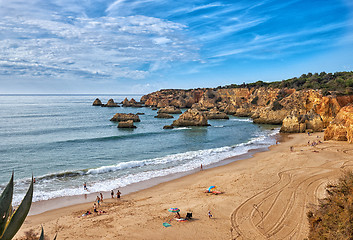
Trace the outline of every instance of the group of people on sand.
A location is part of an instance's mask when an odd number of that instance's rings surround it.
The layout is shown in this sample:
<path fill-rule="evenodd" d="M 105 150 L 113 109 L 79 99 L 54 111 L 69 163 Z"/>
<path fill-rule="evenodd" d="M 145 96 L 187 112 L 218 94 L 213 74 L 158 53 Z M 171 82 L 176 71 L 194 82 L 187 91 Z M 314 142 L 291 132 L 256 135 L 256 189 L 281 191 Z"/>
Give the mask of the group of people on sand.
<path fill-rule="evenodd" d="M 308 146 L 315 146 L 319 144 L 319 143 L 323 143 L 319 140 L 317 141 L 310 142 L 310 139 L 308 142 Z"/>
<path fill-rule="evenodd" d="M 93 212 L 97 214 L 104 213 L 106 212 L 96 209 L 102 204 L 104 200 L 103 199 L 103 194 L 101 193 L 98 195 L 97 195 L 96 199 L 93 205 Z M 116 194 L 116 198 L 119 199 L 121 198 L 121 194 L 120 190 L 117 190 Z M 83 184 L 84 190 L 88 190 L 86 182 Z M 91 213 L 92 212 L 88 211 L 81 216 L 85 216 L 91 214 Z M 114 196 L 114 190 L 111 190 L 111 197 L 113 200 Z"/>
<path fill-rule="evenodd" d="M 118 189 L 116 193 L 116 198 L 119 199 L 120 199 L 121 193 Z M 111 197 L 113 200 L 114 196 L 114 190 L 111 190 Z"/>

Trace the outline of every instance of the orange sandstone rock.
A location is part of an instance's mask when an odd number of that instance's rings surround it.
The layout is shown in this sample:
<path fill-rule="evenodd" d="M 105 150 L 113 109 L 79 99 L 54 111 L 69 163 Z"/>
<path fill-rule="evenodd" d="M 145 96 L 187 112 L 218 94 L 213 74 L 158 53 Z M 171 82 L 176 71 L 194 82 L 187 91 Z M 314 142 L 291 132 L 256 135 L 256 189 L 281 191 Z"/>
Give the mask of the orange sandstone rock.
<path fill-rule="evenodd" d="M 327 128 L 325 131 L 324 136 L 324 140 L 348 141 L 349 143 L 353 143 L 353 104 L 349 104 L 341 109 L 335 118 Z"/>

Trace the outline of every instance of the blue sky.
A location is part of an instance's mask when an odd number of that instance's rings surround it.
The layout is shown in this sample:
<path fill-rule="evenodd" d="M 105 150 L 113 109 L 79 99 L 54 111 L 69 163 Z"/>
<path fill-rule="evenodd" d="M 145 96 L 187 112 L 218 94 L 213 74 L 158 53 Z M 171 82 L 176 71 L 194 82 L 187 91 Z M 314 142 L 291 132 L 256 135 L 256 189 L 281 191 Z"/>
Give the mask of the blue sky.
<path fill-rule="evenodd" d="M 353 71 L 353 3 L 349 0 L 237 0 L 229 1 L 181 0 L 177 1 L 163 0 L 0 0 L 0 93 L 146 93 L 165 88 L 182 88 L 215 87 L 232 83 L 253 82 L 258 80 L 275 81 L 294 77 L 309 72 L 320 72 Z"/>

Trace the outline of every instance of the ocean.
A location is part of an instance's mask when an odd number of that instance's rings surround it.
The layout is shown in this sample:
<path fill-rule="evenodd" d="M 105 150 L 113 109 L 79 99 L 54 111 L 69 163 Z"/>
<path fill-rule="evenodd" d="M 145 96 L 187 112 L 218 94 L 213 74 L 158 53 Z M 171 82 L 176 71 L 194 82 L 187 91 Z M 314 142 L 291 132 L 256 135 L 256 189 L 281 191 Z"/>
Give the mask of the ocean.
<path fill-rule="evenodd" d="M 112 97 L 116 102 L 120 102 L 126 97 L 140 100 L 140 95 L 0 95 L 0 192 L 4 189 L 10 178 L 13 170 L 15 175 L 15 183 L 14 204 L 20 203 L 31 182 L 32 173 L 36 180 L 33 201 L 46 200 L 66 196 L 82 195 L 87 193 L 82 186 L 86 181 L 90 193 L 108 191 L 155 178 L 177 173 L 183 173 L 199 169 L 201 164 L 206 168 L 234 156 L 239 156 L 253 150 L 266 148 L 276 143 L 275 137 L 279 129 L 272 126 L 254 124 L 250 119 L 231 116 L 229 120 L 209 120 L 210 127 L 187 127 L 171 129 L 163 129 L 163 125 L 170 125 L 172 121 L 178 118 L 178 114 L 174 114 L 174 119 L 158 119 L 153 117 L 158 113 L 150 108 L 130 108 L 124 107 L 114 108 L 96 107 L 91 105 L 98 96 L 104 104 Z M 117 123 L 109 121 L 116 112 L 127 113 L 145 113 L 140 116 L 141 122 L 135 123 L 137 129 L 117 129 Z"/>

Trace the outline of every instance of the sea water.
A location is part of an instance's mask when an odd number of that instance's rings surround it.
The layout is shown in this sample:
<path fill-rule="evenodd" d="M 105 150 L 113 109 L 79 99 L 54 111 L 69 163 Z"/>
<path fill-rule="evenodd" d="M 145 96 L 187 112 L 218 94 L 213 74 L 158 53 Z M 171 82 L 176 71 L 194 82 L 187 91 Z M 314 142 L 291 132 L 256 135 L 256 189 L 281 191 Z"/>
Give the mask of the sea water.
<path fill-rule="evenodd" d="M 230 120 L 209 120 L 210 127 L 188 127 L 169 129 L 163 129 L 163 125 L 170 125 L 180 114 L 174 114 L 174 119 L 163 119 L 153 118 L 158 114 L 150 108 L 130 108 L 124 107 L 112 108 L 91 106 L 97 96 L 105 103 L 112 97 L 116 102 L 120 102 L 126 97 L 139 100 L 141 96 L 137 95 L 7 95 L 0 95 L 0 192 L 4 189 L 14 171 L 15 177 L 15 184 L 14 203 L 18 204 L 27 190 L 33 174 L 36 180 L 33 201 L 45 200 L 65 196 L 81 195 L 87 193 L 83 188 L 83 183 L 87 183 L 89 192 L 108 191 L 158 177 L 167 176 L 171 174 L 186 172 L 200 168 L 201 164 L 205 167 L 219 162 L 227 158 L 244 154 L 250 150 L 267 147 L 275 143 L 274 136 L 279 130 L 255 124 L 249 119 L 230 116 Z M 137 129 L 117 129 L 117 123 L 109 121 L 116 112 L 125 113 L 145 113 L 139 116 L 142 122 L 135 123 Z"/>

